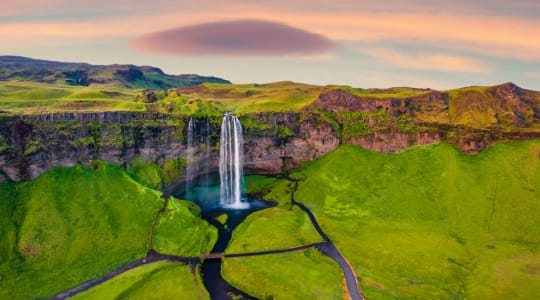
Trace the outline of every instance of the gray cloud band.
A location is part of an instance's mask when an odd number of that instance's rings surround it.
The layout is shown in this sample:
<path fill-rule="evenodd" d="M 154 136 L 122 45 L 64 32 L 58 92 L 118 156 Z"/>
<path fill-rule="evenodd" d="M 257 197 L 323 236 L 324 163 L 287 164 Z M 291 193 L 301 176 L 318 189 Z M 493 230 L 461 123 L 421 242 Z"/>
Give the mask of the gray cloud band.
<path fill-rule="evenodd" d="M 274 22 L 254 20 L 237 20 L 239 21 L 216 22 L 187 26 L 146 34 L 136 39 L 130 44 L 136 49 L 146 53 L 162 55 L 179 56 L 276 56 L 324 54 L 332 51 L 335 46 L 331 40 L 321 35 L 280 23 Z"/>

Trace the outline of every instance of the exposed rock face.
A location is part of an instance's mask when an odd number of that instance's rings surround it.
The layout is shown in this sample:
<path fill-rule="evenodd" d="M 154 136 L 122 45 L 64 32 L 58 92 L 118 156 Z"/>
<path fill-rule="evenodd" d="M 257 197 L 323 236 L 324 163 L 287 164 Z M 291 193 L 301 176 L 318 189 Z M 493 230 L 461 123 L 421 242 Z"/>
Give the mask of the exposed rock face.
<path fill-rule="evenodd" d="M 257 115 L 254 118 L 265 124 L 271 125 L 271 127 L 261 132 L 257 132 L 248 128 L 245 132 L 245 167 L 248 172 L 269 174 L 279 172 L 284 168 L 289 168 L 314 159 L 323 155 L 333 150 L 340 145 L 339 134 L 329 123 L 317 115 L 311 114 L 304 115 L 300 114 L 284 114 L 273 113 Z M 285 126 L 291 130 L 292 135 L 288 136 L 280 136 L 275 130 L 281 126 Z"/>
<path fill-rule="evenodd" d="M 342 142 L 353 144 L 375 151 L 396 152 L 415 145 L 423 145 L 445 140 L 453 144 L 465 153 L 476 153 L 495 141 L 504 140 L 518 140 L 540 138 L 540 93 L 523 89 L 512 83 L 508 83 L 486 89 L 476 88 L 466 88 L 455 91 L 451 98 L 450 93 L 430 90 L 414 90 L 419 94 L 408 97 L 394 98 L 373 98 L 356 96 L 345 90 L 335 89 L 322 93 L 312 106 L 317 110 L 331 113 L 343 129 Z"/>
<path fill-rule="evenodd" d="M 170 122 L 168 116 L 152 114 L 108 112 L 104 113 L 73 113 L 15 117 L 3 120 L 0 126 L 0 132 L 7 144 L 0 153 L 0 169 L 12 180 L 17 181 L 35 178 L 52 166 L 71 166 L 78 163 L 88 164 L 95 159 L 121 164 L 127 163 L 135 157 L 151 161 L 158 161 L 171 159 L 181 156 L 185 147 L 182 141 L 182 128 Z"/>
<path fill-rule="evenodd" d="M 436 143 L 441 141 L 440 133 L 436 131 L 431 131 L 412 133 L 399 132 L 394 130 L 389 130 L 385 131 L 378 131 L 371 134 L 358 136 L 347 141 L 351 144 L 357 145 L 370 150 L 374 151 L 392 153 L 398 152 L 406 149 L 412 146 Z"/>
<path fill-rule="evenodd" d="M 437 91 L 426 90 L 424 94 L 399 99 L 391 98 L 361 98 L 351 94 L 343 90 L 332 90 L 320 95 L 314 105 L 328 112 L 359 112 L 372 113 L 381 110 L 392 116 L 397 116 L 404 114 L 413 117 L 418 117 L 428 113 L 432 117 L 435 113 L 439 118 L 441 113 L 447 116 L 448 104 L 448 95 Z"/>
<path fill-rule="evenodd" d="M 339 89 L 323 92 L 313 104 L 301 112 L 273 112 L 249 114 L 239 117 L 244 129 L 245 173 L 269 174 L 300 165 L 328 153 L 343 143 L 354 144 L 373 151 L 398 152 L 412 146 L 448 141 L 466 153 L 476 153 L 495 141 L 522 140 L 540 138 L 540 93 L 521 89 L 511 83 L 482 90 L 473 87 L 460 90 L 458 95 L 423 89 L 412 97 L 364 99 Z M 131 112 L 102 112 L 98 113 L 60 113 L 0 117 L 0 182 L 8 179 L 17 181 L 35 178 L 52 166 L 70 166 L 78 163 L 88 165 L 93 160 L 102 160 L 123 165 L 131 165 L 135 159 L 150 163 L 165 163 L 185 158 L 188 117 L 167 114 Z M 219 135 L 221 116 L 195 118 L 196 138 L 195 155 L 201 167 L 193 172 L 197 175 L 218 169 Z M 178 175 L 173 180 L 182 180 L 182 169 L 168 170 Z M 204 87 L 178 89 L 179 93 Z M 182 162 L 174 166 L 181 169 Z"/>
<path fill-rule="evenodd" d="M 106 112 L 104 113 L 68 113 L 2 118 L 0 124 L 0 137 L 3 141 L 0 150 L 0 176 L 3 181 L 6 177 L 14 181 L 33 179 L 54 166 L 70 166 L 80 163 L 88 166 L 92 160 L 101 160 L 123 165 L 128 164 L 135 158 L 148 162 L 163 162 L 185 157 L 186 149 L 185 140 L 187 119 L 158 114 Z M 245 164 L 247 173 L 276 173 L 281 171 L 282 167 L 290 167 L 316 158 L 336 148 L 339 144 L 339 134 L 332 126 L 317 115 L 285 114 L 270 113 L 257 115 L 250 117 L 259 128 L 245 128 Z M 196 156 L 201 160 L 208 160 L 211 171 L 218 168 L 219 132 L 220 118 L 211 118 L 209 123 L 211 127 L 210 132 L 196 133 L 197 136 L 210 134 L 210 148 L 209 157 L 203 150 L 206 146 L 205 141 L 200 140 L 196 150 Z M 205 130 L 206 118 L 196 119 L 198 131 Z"/>

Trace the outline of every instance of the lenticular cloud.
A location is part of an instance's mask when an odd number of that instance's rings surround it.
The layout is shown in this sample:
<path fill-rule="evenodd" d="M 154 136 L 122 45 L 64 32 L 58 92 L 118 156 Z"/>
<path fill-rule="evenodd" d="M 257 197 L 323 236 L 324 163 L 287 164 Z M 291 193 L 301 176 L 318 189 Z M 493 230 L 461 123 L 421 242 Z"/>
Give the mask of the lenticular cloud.
<path fill-rule="evenodd" d="M 284 24 L 275 22 L 252 20 L 242 20 L 238 21 L 214 22 L 175 28 L 163 31 L 146 34 L 134 40 L 131 45 L 142 52 L 153 54 L 177 56 L 276 56 L 299 55 L 310 55 L 327 53 L 334 48 L 333 42 L 324 36 Z"/>

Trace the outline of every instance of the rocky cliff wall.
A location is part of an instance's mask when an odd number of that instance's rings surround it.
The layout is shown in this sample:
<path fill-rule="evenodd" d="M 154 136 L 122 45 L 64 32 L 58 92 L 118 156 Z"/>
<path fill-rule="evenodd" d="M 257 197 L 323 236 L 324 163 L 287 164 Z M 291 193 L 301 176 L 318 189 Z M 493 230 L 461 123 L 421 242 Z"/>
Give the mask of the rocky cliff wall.
<path fill-rule="evenodd" d="M 412 146 L 448 141 L 466 153 L 476 153 L 491 143 L 502 140 L 520 140 L 540 138 L 540 133 L 523 130 L 506 131 L 499 128 L 474 128 L 463 126 L 411 120 L 411 114 L 422 112 L 426 107 L 416 108 L 405 102 L 381 102 L 364 108 L 348 107 L 346 98 L 344 104 L 329 110 L 294 112 L 275 112 L 244 115 L 240 117 L 244 129 L 245 173 L 260 174 L 273 174 L 285 169 L 302 165 L 333 150 L 343 143 L 354 144 L 373 151 L 397 152 Z M 188 117 L 151 113 L 123 112 L 103 112 L 99 113 L 66 113 L 0 117 L 0 182 L 7 180 L 18 181 L 33 179 L 54 166 L 90 165 L 92 160 L 101 160 L 122 165 L 128 168 L 134 164 L 153 164 L 166 169 L 170 178 L 165 184 L 184 180 L 187 129 Z M 217 171 L 219 162 L 219 137 L 221 116 L 195 117 L 195 158 L 199 160 L 197 174 L 207 171 Z M 445 97 L 438 94 L 424 97 L 435 102 L 431 109 L 436 110 L 445 105 Z M 329 103 L 339 103 L 341 95 Z M 209 147 L 207 152 L 206 136 L 208 136 Z M 389 105 L 387 109 L 381 107 L 385 103 Z"/>
<path fill-rule="evenodd" d="M 142 113 L 105 112 L 103 113 L 70 113 L 9 117 L 0 118 L 0 180 L 18 181 L 32 179 L 54 166 L 71 166 L 77 164 L 90 165 L 92 160 L 101 160 L 128 166 L 135 160 L 151 163 L 163 164 L 169 161 L 186 159 L 187 117 Z M 269 113 L 243 116 L 245 143 L 245 164 L 247 172 L 267 174 L 280 172 L 283 167 L 290 167 L 316 158 L 336 148 L 339 144 L 339 132 L 317 114 L 282 113 Z M 195 120 L 196 151 L 195 156 L 199 161 L 208 160 L 211 170 L 218 170 L 220 116 L 202 117 Z M 209 135 L 210 149 L 206 150 L 206 136 Z M 176 172 L 183 173 L 183 164 L 178 164 L 179 168 Z M 209 131 L 206 124 L 210 125 Z"/>

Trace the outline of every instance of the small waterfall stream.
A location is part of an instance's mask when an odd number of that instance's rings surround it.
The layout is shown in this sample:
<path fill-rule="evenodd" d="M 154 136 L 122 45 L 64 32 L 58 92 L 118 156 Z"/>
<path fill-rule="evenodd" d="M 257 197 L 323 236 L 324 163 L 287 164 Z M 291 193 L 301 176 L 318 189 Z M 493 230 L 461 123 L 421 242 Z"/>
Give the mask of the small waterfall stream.
<path fill-rule="evenodd" d="M 243 209 L 249 206 L 247 201 L 243 197 L 245 189 L 243 175 L 243 136 L 242 127 L 239 120 L 236 116 L 226 113 L 221 124 L 220 151 L 220 160 L 219 165 L 220 181 L 221 185 L 220 190 L 220 204 L 224 207 L 235 209 Z"/>
<path fill-rule="evenodd" d="M 186 199 L 192 199 L 193 189 L 193 178 L 195 174 L 195 159 L 194 154 L 195 150 L 194 146 L 194 142 L 195 126 L 193 118 L 190 118 L 188 124 L 187 138 L 186 173 Z"/>
<path fill-rule="evenodd" d="M 205 162 L 204 167 L 205 185 L 208 185 L 210 181 L 209 177 L 211 164 L 210 145 L 211 130 L 209 118 L 207 116 L 206 121 L 206 125 L 205 146 Z"/>

